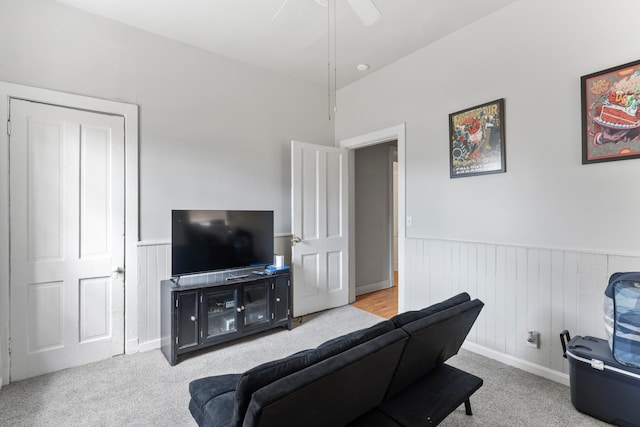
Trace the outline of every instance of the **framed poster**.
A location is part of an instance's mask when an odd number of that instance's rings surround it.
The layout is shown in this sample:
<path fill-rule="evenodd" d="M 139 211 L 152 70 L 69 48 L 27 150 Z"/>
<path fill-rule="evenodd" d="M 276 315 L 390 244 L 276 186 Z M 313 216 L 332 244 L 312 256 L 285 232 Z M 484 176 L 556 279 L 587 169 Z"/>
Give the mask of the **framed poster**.
<path fill-rule="evenodd" d="M 449 144 L 450 164 L 450 174 L 451 178 L 506 172 L 505 146 L 504 98 L 453 113 L 449 115 L 449 128 L 450 140 Z"/>
<path fill-rule="evenodd" d="M 640 82 L 640 61 L 636 61 L 581 77 L 582 143 L 582 164 L 636 158 L 640 157 Z"/>

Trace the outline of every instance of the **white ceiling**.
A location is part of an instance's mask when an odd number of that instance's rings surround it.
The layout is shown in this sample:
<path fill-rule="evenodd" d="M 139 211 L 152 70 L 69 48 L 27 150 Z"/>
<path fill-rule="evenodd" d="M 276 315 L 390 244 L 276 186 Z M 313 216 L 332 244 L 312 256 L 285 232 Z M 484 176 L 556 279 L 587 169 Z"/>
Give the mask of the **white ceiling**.
<path fill-rule="evenodd" d="M 335 66 L 337 87 L 342 87 L 516 1 L 510 0 L 372 0 L 383 16 L 373 25 L 365 27 L 345 0 L 335 0 L 335 9 L 331 12 L 314 0 L 289 0 L 276 19 L 272 20 L 284 0 L 56 0 L 62 3 L 166 37 L 192 45 L 265 69 L 324 85 L 329 82 L 329 69 Z M 367 63 L 371 68 L 364 72 L 356 71 L 356 64 Z M 328 39 L 335 34 L 335 51 Z M 473 49 L 477 41 L 469 40 L 469 48 Z M 329 23 L 334 15 L 335 28 Z"/>

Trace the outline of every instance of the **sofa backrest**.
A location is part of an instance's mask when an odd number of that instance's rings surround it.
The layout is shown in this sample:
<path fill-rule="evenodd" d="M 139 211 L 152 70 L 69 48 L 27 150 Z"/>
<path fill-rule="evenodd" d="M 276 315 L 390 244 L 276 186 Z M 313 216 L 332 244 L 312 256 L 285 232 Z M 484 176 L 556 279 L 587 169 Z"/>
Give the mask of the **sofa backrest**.
<path fill-rule="evenodd" d="M 404 325 L 401 329 L 407 333 L 409 337 L 386 398 L 392 397 L 417 380 L 428 373 L 458 352 L 481 310 L 484 304 L 480 300 L 476 300 L 464 302 L 426 316 Z"/>
<path fill-rule="evenodd" d="M 407 334 L 401 329 L 395 329 L 282 378 L 265 386 L 254 392 L 245 416 L 243 426 L 248 427 L 320 427 L 345 425 L 382 403 L 408 338 Z"/>
<path fill-rule="evenodd" d="M 398 314 L 390 319 L 396 327 L 401 327 L 414 321 L 438 312 L 465 302 L 470 301 L 469 293 L 463 292 L 443 301 L 419 310 L 408 311 Z"/>
<path fill-rule="evenodd" d="M 305 350 L 294 354 L 287 357 L 259 365 L 243 373 L 236 389 L 236 402 L 234 410 L 234 426 L 242 425 L 247 408 L 254 392 L 269 384 L 289 375 L 361 344 L 395 329 L 391 321 L 387 320 L 378 323 L 368 328 L 362 329 L 330 340 L 313 349 Z"/>

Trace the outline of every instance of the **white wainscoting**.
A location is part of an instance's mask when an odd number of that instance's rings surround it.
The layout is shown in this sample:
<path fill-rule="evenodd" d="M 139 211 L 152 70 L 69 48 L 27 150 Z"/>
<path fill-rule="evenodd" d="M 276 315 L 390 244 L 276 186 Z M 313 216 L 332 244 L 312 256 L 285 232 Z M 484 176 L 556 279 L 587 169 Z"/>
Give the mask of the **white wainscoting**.
<path fill-rule="evenodd" d="M 138 351 L 144 351 L 160 348 L 160 282 L 171 277 L 171 260 L 170 243 L 166 241 L 144 241 L 138 243 L 137 249 L 138 261 L 138 299 L 139 303 L 138 312 Z M 278 235 L 275 237 L 274 248 L 276 254 L 285 256 L 285 265 L 291 265 L 290 235 Z"/>
<path fill-rule="evenodd" d="M 138 325 L 139 351 L 146 351 L 160 347 L 160 282 L 171 277 L 171 255 L 169 242 L 140 242 L 138 246 L 138 288 L 139 292 Z"/>
<path fill-rule="evenodd" d="M 602 303 L 609 276 L 617 271 L 640 271 L 640 257 L 633 256 L 499 245 L 426 239 L 406 238 L 406 270 L 405 274 L 407 310 L 421 308 L 461 292 L 468 292 L 472 298 L 478 298 L 486 304 L 464 344 L 466 348 L 520 368 L 565 383 L 568 379 L 568 364 L 563 357 L 559 333 L 566 328 L 573 335 L 604 337 L 604 329 Z M 540 333 L 540 349 L 526 346 L 527 331 L 534 330 Z"/>
<path fill-rule="evenodd" d="M 536 374 L 564 383 L 568 381 L 568 365 L 562 354 L 559 333 L 566 328 L 573 335 L 589 335 L 604 337 L 602 303 L 609 276 L 617 271 L 640 271 L 640 256 L 633 256 L 464 242 L 407 238 L 405 276 L 403 283 L 407 284 L 406 310 L 417 309 L 442 300 L 460 292 L 468 292 L 472 297 L 481 299 L 485 305 L 465 344 L 465 348 Z M 160 347 L 160 281 L 170 276 L 170 246 L 168 242 L 141 242 L 138 246 L 138 264 L 139 314 L 138 323 L 139 351 L 145 351 Z M 285 262 L 290 265 L 289 235 L 276 236 L 275 247 L 276 253 L 285 255 Z M 540 332 L 541 344 L 539 350 L 526 346 L 526 334 L 530 329 Z"/>

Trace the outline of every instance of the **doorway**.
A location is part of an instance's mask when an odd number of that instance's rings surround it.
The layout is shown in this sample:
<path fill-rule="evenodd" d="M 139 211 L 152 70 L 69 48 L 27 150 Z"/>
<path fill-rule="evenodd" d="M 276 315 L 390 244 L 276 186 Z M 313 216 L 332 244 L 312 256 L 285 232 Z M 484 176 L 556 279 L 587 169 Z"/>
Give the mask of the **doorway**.
<path fill-rule="evenodd" d="M 355 224 L 356 270 L 355 274 L 356 286 L 356 301 L 353 306 L 388 319 L 397 313 L 397 212 L 397 141 L 391 141 L 354 150 L 355 162 Z"/>
<path fill-rule="evenodd" d="M 394 204 L 395 185 L 393 168 L 397 155 L 397 145 L 395 140 L 354 150 L 355 174 L 355 193 L 354 198 L 355 208 L 355 246 L 356 268 L 355 276 L 357 297 L 372 292 L 394 287 L 394 277 L 397 270 L 397 262 L 395 255 L 395 245 L 397 234 L 395 226 L 397 213 Z"/>
<path fill-rule="evenodd" d="M 396 309 L 390 312 L 402 312 L 404 308 L 404 277 L 405 201 L 405 124 L 395 126 L 355 137 L 340 141 L 340 147 L 350 149 L 350 162 L 349 166 L 350 174 L 350 224 L 356 224 L 350 228 L 350 302 L 355 302 L 358 293 L 374 291 L 377 285 L 381 289 L 380 293 L 391 290 L 392 296 L 384 296 L 382 304 Z M 365 287 L 362 287 L 364 280 L 359 282 L 356 271 L 360 268 L 365 270 L 373 265 L 372 261 L 366 257 L 361 257 L 357 262 L 357 243 L 356 229 L 363 216 L 362 213 L 356 216 L 356 200 L 358 192 L 355 182 L 356 166 L 356 156 L 359 149 L 376 146 L 379 152 L 385 151 L 384 167 L 390 171 L 384 181 L 390 195 L 395 192 L 396 203 L 387 202 L 387 219 L 382 226 L 388 242 L 385 247 L 386 258 L 381 262 L 387 266 L 386 277 L 379 283 L 364 283 Z M 396 184 L 393 186 L 393 163 L 389 160 L 390 147 L 393 147 L 397 170 Z M 392 251 L 395 246 L 397 253 L 397 264 Z M 393 232 L 393 223 L 397 224 L 397 233 Z M 393 279 L 397 270 L 397 282 Z M 361 285 L 359 290 L 357 284 Z"/>

